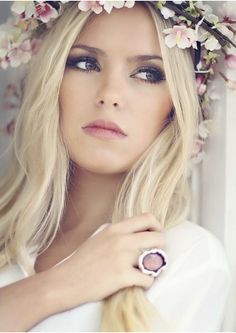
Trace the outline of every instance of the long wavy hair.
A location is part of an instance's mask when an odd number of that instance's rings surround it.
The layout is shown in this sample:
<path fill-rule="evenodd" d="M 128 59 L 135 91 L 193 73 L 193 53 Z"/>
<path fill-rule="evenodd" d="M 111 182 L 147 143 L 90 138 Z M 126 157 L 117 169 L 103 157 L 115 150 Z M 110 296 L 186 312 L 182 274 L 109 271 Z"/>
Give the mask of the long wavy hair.
<path fill-rule="evenodd" d="M 71 47 L 82 29 L 94 13 L 90 11 L 80 13 L 75 2 L 66 5 L 63 15 L 55 20 L 51 28 L 43 33 L 43 42 L 37 55 L 32 59 L 26 76 L 24 94 L 14 133 L 10 168 L 0 184 L 0 267 L 10 263 L 20 263 L 29 275 L 35 274 L 30 255 L 33 253 L 40 254 L 51 245 L 58 231 L 65 207 L 71 171 L 71 161 L 62 139 L 59 123 L 59 92 L 64 73 L 66 60 Z M 177 47 L 170 49 L 165 46 L 162 30 L 173 25 L 172 20 L 164 20 L 151 3 L 143 1 L 142 4 L 154 22 L 161 49 L 166 77 L 174 107 L 168 120 L 158 136 L 127 173 L 116 199 L 111 222 L 116 223 L 126 218 L 146 212 L 151 212 L 161 223 L 163 227 L 167 229 L 186 220 L 190 207 L 190 193 L 187 172 L 194 137 L 200 118 L 200 108 L 196 88 L 193 61 L 189 50 L 181 50 Z M 101 331 L 152 331 L 150 324 L 154 317 L 157 324 L 163 322 L 158 310 L 146 297 L 143 288 L 134 286 L 121 290 L 103 300 L 103 309 L 101 323 Z M 163 323 L 167 330 L 173 330 L 171 323 Z"/>

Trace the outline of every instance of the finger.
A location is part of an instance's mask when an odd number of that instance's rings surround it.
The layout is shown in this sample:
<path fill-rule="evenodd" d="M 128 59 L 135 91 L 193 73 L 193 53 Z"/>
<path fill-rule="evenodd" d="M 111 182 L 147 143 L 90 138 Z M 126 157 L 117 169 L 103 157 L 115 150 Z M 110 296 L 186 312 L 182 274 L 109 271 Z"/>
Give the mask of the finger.
<path fill-rule="evenodd" d="M 132 281 L 132 285 L 138 286 L 143 288 L 147 290 L 148 289 L 151 287 L 155 279 L 153 276 L 149 275 L 146 274 L 142 272 L 137 268 L 133 268 L 131 276 Z"/>
<path fill-rule="evenodd" d="M 131 217 L 112 225 L 117 232 L 125 234 L 130 233 L 134 233 L 144 231 L 162 231 L 163 229 L 162 225 L 160 223 L 155 217 L 153 214 L 149 213 L 143 213 L 143 214 L 136 216 Z"/>
<path fill-rule="evenodd" d="M 164 249 L 166 244 L 165 243 L 165 239 L 162 233 L 153 231 L 149 232 L 141 232 L 133 234 L 130 237 L 130 239 L 132 239 L 131 245 L 134 244 L 134 248 L 139 249 L 151 248 L 155 247 L 158 248 L 162 248 Z"/>

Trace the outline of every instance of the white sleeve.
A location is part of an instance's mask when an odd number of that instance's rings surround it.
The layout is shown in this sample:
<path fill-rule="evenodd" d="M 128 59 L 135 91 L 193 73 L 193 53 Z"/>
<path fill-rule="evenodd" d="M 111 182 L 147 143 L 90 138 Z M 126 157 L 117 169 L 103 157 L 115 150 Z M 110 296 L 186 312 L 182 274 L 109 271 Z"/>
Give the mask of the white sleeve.
<path fill-rule="evenodd" d="M 5 265 L 5 266 L 0 268 L 0 288 L 8 285 L 24 278 L 24 274 L 23 273 L 17 264 L 14 264 L 10 265 Z"/>
<path fill-rule="evenodd" d="M 150 291 L 149 296 L 150 301 L 154 304 L 164 321 L 170 325 L 167 327 L 156 320 L 154 332 L 165 331 L 191 331 L 195 332 L 204 331 L 220 331 L 225 312 L 225 308 L 232 280 L 227 261 L 223 248 L 216 239 L 210 237 L 205 244 L 201 240 L 194 245 L 185 255 L 176 259 L 169 272 L 163 271 L 160 275 L 160 279 L 155 281 L 153 287 Z"/>

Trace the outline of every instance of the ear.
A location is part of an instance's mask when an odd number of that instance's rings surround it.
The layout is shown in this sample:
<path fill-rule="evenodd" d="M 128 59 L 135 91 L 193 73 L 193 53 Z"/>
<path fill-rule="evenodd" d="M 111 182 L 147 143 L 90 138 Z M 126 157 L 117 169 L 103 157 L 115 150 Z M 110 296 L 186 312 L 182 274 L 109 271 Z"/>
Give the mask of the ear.
<path fill-rule="evenodd" d="M 170 122 L 174 119 L 175 113 L 175 109 L 173 106 L 169 113 L 166 120 L 168 124 Z"/>
<path fill-rule="evenodd" d="M 164 119 L 163 129 L 174 120 L 175 115 L 175 111 L 174 107 L 172 107 L 165 120 Z"/>

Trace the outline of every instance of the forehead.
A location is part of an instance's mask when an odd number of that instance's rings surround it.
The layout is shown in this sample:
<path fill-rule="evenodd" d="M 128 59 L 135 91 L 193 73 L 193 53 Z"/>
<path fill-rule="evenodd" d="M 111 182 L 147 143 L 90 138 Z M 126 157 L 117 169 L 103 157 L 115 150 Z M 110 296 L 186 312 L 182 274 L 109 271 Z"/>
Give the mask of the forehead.
<path fill-rule="evenodd" d="M 122 52 L 131 50 L 134 53 L 147 52 L 160 54 L 160 49 L 158 35 L 152 18 L 147 8 L 137 2 L 133 8 L 128 8 L 124 7 L 120 9 L 113 8 L 110 14 L 104 11 L 99 14 L 93 14 L 74 43 L 87 44 L 93 46 L 109 51 L 109 49 Z"/>

